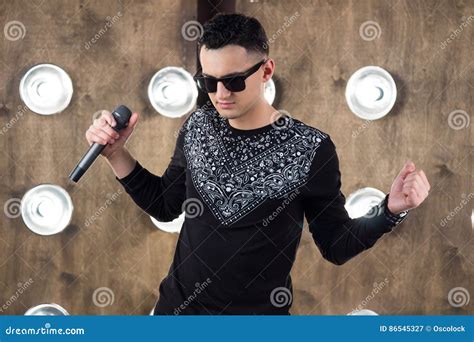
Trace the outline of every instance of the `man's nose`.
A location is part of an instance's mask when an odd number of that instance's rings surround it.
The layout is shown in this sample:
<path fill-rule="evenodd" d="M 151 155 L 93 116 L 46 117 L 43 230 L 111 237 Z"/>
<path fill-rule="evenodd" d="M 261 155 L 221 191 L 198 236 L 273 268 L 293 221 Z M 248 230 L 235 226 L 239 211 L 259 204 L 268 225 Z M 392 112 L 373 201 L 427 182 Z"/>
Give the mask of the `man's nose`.
<path fill-rule="evenodd" d="M 218 82 L 217 87 L 217 92 L 216 94 L 217 98 L 226 98 L 230 96 L 231 92 L 226 88 L 222 82 Z"/>

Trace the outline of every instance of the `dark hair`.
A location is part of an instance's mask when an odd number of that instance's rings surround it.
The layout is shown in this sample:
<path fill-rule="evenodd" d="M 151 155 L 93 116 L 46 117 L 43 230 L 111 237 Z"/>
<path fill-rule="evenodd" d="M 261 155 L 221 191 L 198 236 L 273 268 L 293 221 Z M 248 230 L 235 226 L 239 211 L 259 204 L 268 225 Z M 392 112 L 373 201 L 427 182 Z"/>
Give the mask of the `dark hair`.
<path fill-rule="evenodd" d="M 269 48 L 265 31 L 262 25 L 257 19 L 240 14 L 218 14 L 204 24 L 203 29 L 203 33 L 198 42 L 199 50 L 204 46 L 209 49 L 217 49 L 232 44 L 242 46 L 248 51 L 261 53 L 265 55 L 269 55 Z"/>

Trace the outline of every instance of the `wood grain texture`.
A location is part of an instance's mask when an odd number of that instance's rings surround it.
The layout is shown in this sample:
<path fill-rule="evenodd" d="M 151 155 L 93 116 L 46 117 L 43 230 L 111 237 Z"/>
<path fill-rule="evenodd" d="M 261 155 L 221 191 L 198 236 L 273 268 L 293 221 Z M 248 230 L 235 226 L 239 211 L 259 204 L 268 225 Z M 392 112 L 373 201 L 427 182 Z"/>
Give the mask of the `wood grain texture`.
<path fill-rule="evenodd" d="M 178 129 L 184 119 L 170 119 L 156 113 L 149 103 L 146 93 L 149 80 L 158 69 L 172 65 L 195 71 L 195 46 L 181 37 L 181 27 L 186 21 L 195 19 L 196 8 L 187 1 L 73 1 L 47 1 L 43 2 L 17 1 L 2 4 L 2 23 L 17 19 L 27 27 L 24 39 L 17 41 L 2 40 L 1 105 L 1 122 L 3 126 L 17 115 L 17 106 L 23 105 L 17 92 L 22 73 L 36 63 L 50 62 L 62 66 L 70 75 L 74 84 L 74 94 L 70 105 L 63 113 L 53 116 L 40 116 L 27 110 L 1 138 L 1 183 L 0 200 L 2 204 L 11 198 L 19 198 L 30 188 L 41 183 L 57 183 L 69 191 L 75 206 L 72 223 L 63 233 L 49 237 L 35 235 L 24 226 L 21 217 L 10 219 L 1 215 L 0 303 L 5 303 L 17 291 L 17 284 L 32 278 L 33 284 L 7 308 L 6 314 L 23 314 L 29 307 L 46 302 L 56 302 L 73 314 L 148 314 L 157 299 L 159 282 L 167 275 L 178 235 L 164 233 L 155 228 L 148 216 L 135 206 L 116 180 L 104 160 L 98 160 L 77 185 L 68 184 L 67 176 L 88 147 L 84 134 L 91 122 L 93 113 L 100 109 L 111 110 L 121 103 L 143 115 L 128 145 L 134 156 L 146 167 L 160 175 L 170 161 Z M 93 291 L 106 286 L 113 292 L 114 300 L 112 305 L 101 307 L 93 303 Z M 87 49 L 85 45 L 115 16 L 120 18 Z M 89 226 L 85 221 L 97 216 Z M 101 207 L 103 213 L 95 215 Z"/>
<path fill-rule="evenodd" d="M 384 236 L 372 249 L 363 253 L 342 266 L 334 266 L 322 258 L 306 226 L 292 274 L 295 288 L 292 314 L 346 314 L 359 306 L 383 314 L 473 314 L 472 299 L 466 306 L 456 307 L 449 304 L 448 295 L 451 289 L 462 286 L 471 296 L 474 292 L 474 271 L 473 230 L 471 219 L 473 204 L 473 124 L 461 129 L 450 128 L 449 114 L 457 109 L 467 111 L 462 119 L 472 119 L 474 81 L 472 51 L 474 36 L 474 1 L 262 1 L 255 3 L 239 0 L 236 10 L 261 20 L 271 41 L 270 53 L 276 62 L 276 77 L 282 97 L 276 107 L 287 111 L 293 116 L 330 134 L 337 147 L 342 177 L 342 191 L 346 196 L 361 187 L 370 186 L 388 192 L 393 181 L 407 159 L 413 160 L 417 167 L 424 170 L 432 186 L 430 196 L 392 234 Z M 379 65 L 394 75 L 399 94 L 396 105 L 388 117 L 373 122 L 366 122 L 351 113 L 344 98 L 346 83 L 353 72 L 366 65 Z M 373 40 L 364 40 L 359 31 L 367 21 L 376 22 L 380 29 Z M 457 212 L 445 226 L 440 222 L 452 212 Z M 456 37 L 444 47 L 443 43 L 457 29 Z"/>
<path fill-rule="evenodd" d="M 474 80 L 472 54 L 474 20 L 470 22 L 444 49 L 440 46 L 474 11 L 474 1 L 262 1 L 257 2 L 237 1 L 237 10 L 262 20 L 269 36 L 273 36 L 296 11 L 300 14 L 270 45 L 271 55 L 276 61 L 276 78 L 280 99 L 276 105 L 297 118 L 330 134 L 336 144 L 341 166 L 343 192 L 346 196 L 360 187 L 371 186 L 387 192 L 406 159 L 410 158 L 426 172 L 432 186 L 430 197 L 393 233 L 384 237 L 375 247 L 341 266 L 335 266 L 322 259 L 306 227 L 292 274 L 294 282 L 293 314 L 345 314 L 366 301 L 365 308 L 384 314 L 473 314 L 473 300 L 458 309 L 449 304 L 448 294 L 451 289 L 461 286 L 474 296 L 474 259 L 471 217 L 473 200 L 456 209 L 473 191 L 473 124 L 459 130 L 449 127 L 449 113 L 462 109 L 472 118 Z M 175 144 L 175 135 L 183 120 L 165 118 L 154 111 L 146 98 L 146 88 L 153 73 L 164 66 L 177 65 L 195 72 L 194 43 L 182 39 L 181 28 L 186 21 L 195 19 L 196 7 L 194 1 L 35 1 L 18 0 L 0 3 L 1 23 L 17 20 L 26 26 L 25 38 L 16 41 L 0 40 L 0 125 L 9 128 L 0 137 L 0 204 L 22 196 L 29 188 L 42 183 L 55 183 L 67 188 L 74 202 L 75 209 L 71 225 L 63 233 L 49 237 L 36 236 L 26 228 L 20 218 L 0 217 L 0 307 L 3 314 L 23 314 L 30 306 L 54 301 L 76 315 L 148 314 L 157 299 L 159 282 L 167 275 L 178 236 L 158 231 L 124 192 L 103 160 L 98 160 L 77 186 L 69 184 L 66 177 L 87 148 L 84 135 L 96 110 L 113 108 L 121 102 L 142 114 L 142 119 L 128 145 L 134 156 L 151 171 L 161 174 L 168 164 Z M 367 123 L 350 113 L 344 98 L 345 83 L 354 71 L 365 65 L 379 65 L 393 74 L 400 93 L 392 114 L 381 120 Z M 18 90 L 21 75 L 33 64 L 49 62 L 62 66 L 70 75 L 74 84 L 74 94 L 70 106 L 58 116 L 41 116 L 23 109 Z M 113 292 L 114 302 L 105 308 L 93 303 L 94 291 L 106 286 Z M 368 41 L 361 38 L 360 27 L 366 21 L 376 21 L 381 30 L 379 38 Z M 87 50 L 85 45 L 119 11 L 124 15 Z M 19 285 L 32 278 L 32 285 L 17 298 L 12 299 Z M 87 226 L 85 222 L 104 206 L 104 211 Z M 444 227 L 441 220 L 456 210 L 453 218 Z"/>

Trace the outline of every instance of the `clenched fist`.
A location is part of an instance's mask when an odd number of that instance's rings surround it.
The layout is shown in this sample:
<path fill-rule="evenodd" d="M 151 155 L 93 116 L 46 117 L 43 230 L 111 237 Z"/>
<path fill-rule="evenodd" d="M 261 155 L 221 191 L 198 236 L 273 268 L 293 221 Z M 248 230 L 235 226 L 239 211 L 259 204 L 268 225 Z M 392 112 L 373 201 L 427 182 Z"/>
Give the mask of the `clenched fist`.
<path fill-rule="evenodd" d="M 430 189 L 430 185 L 426 176 L 423 170 L 416 170 L 415 164 L 408 160 L 392 184 L 388 200 L 388 207 L 389 211 L 395 214 L 418 207 L 428 196 Z"/>

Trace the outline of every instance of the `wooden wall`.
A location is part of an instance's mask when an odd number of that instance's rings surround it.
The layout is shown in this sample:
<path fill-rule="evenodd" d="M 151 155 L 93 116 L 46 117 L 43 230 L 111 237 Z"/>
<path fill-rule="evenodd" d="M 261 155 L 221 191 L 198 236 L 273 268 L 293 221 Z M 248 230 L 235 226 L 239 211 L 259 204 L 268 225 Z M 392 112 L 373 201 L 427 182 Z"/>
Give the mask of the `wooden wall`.
<path fill-rule="evenodd" d="M 294 282 L 293 314 L 345 314 L 360 305 L 382 314 L 473 314 L 473 300 L 459 308 L 451 304 L 448 295 L 452 289 L 461 288 L 474 296 L 474 260 L 472 216 L 473 172 L 473 125 L 458 121 L 472 118 L 474 80 L 472 50 L 474 31 L 474 1 L 302 1 L 262 1 L 237 1 L 237 10 L 261 20 L 269 36 L 277 35 L 270 45 L 271 55 L 276 60 L 276 77 L 280 98 L 275 107 L 288 111 L 293 116 L 330 134 L 337 145 L 345 197 L 360 187 L 371 186 L 386 192 L 408 157 L 425 171 L 432 186 L 430 197 L 391 234 L 384 237 L 375 247 L 341 266 L 335 266 L 322 259 L 306 227 L 292 274 Z M 15 41 L 1 38 L 0 89 L 0 125 L 9 129 L 0 136 L 0 204 L 21 196 L 30 188 L 41 183 L 57 183 L 69 191 L 75 206 L 72 224 L 63 233 L 48 237 L 36 236 L 25 227 L 20 217 L 1 216 L 0 235 L 0 306 L 8 303 L 1 314 L 23 314 L 29 307 L 46 302 L 56 302 L 75 315 L 124 314 L 148 314 L 157 299 L 159 282 L 167 275 L 178 235 L 160 232 L 123 191 L 103 159 L 99 160 L 77 185 L 68 184 L 67 176 L 87 147 L 84 135 L 97 109 L 112 109 L 121 102 L 142 113 L 142 118 L 128 146 L 136 158 L 159 175 L 168 164 L 182 119 L 168 119 L 156 113 L 146 99 L 146 87 L 154 71 L 169 65 L 181 66 L 194 73 L 196 63 L 194 45 L 181 37 L 181 26 L 196 17 L 196 4 L 192 1 L 28 1 L 17 0 L 0 4 L 1 25 L 14 20 L 20 21 L 26 28 L 25 37 Z M 383 119 L 368 124 L 350 113 L 344 98 L 345 83 L 354 71 L 365 65 L 379 65 L 393 74 L 400 92 L 393 113 Z M 18 87 L 21 76 L 30 66 L 44 62 L 57 63 L 70 74 L 74 84 L 74 95 L 70 105 L 63 113 L 53 116 L 40 116 L 22 108 Z M 93 304 L 94 291 L 103 287 L 112 290 L 113 304 L 103 307 Z M 106 19 L 120 13 L 120 19 L 88 50 L 84 45 L 104 26 Z M 361 25 L 369 21 L 376 23 L 378 37 L 372 40 L 360 33 Z M 31 279 L 33 284 L 16 299 L 11 300 L 19 285 Z M 107 209 L 89 226 L 85 221 L 104 205 Z M 453 218 L 443 225 L 442 220 L 454 212 Z"/>

